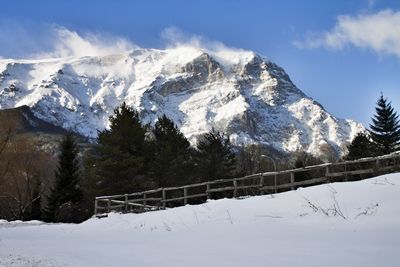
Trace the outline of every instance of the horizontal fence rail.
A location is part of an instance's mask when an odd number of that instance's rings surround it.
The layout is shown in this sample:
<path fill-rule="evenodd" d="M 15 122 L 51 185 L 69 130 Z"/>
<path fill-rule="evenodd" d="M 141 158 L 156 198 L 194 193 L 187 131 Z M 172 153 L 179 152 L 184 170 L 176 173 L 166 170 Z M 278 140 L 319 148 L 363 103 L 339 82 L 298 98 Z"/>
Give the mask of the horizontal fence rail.
<path fill-rule="evenodd" d="M 243 177 L 217 180 L 175 187 L 160 188 L 136 193 L 107 196 L 100 196 L 95 198 L 95 215 L 106 213 L 113 211 L 129 213 L 137 213 L 163 209 L 167 207 L 175 207 L 190 204 L 197 204 L 205 202 L 208 199 L 216 199 L 226 197 L 234 198 L 244 196 L 250 196 L 288 191 L 301 187 L 321 184 L 325 183 L 355 181 L 360 180 L 374 176 L 392 172 L 400 171 L 400 152 L 396 152 L 391 154 L 377 157 L 365 158 L 357 160 L 323 164 L 288 170 L 255 174 Z"/>

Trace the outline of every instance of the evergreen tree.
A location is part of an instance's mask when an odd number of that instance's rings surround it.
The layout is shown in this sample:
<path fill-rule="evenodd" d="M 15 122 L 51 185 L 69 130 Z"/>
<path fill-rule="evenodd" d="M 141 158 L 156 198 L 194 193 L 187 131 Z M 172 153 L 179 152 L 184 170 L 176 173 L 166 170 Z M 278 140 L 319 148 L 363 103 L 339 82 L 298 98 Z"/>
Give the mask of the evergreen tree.
<path fill-rule="evenodd" d="M 76 140 L 72 133 L 67 133 L 64 137 L 60 145 L 60 153 L 58 157 L 58 166 L 55 175 L 55 184 L 48 199 L 48 204 L 46 212 L 47 221 L 55 221 L 62 205 L 67 203 L 78 204 L 82 198 L 82 192 L 79 184 L 80 176 L 80 169 L 78 157 L 78 152 Z"/>
<path fill-rule="evenodd" d="M 110 122 L 110 129 L 99 132 L 98 139 L 98 146 L 94 156 L 95 157 L 94 164 L 95 172 L 99 180 L 100 194 L 113 194 L 130 193 L 146 189 L 146 182 L 143 177 L 148 168 L 150 151 L 148 143 L 146 140 L 146 130 L 141 123 L 138 112 L 124 102 L 123 104 L 114 110 L 114 114 L 109 118 Z"/>
<path fill-rule="evenodd" d="M 162 187 L 182 185 L 190 182 L 191 162 L 190 144 L 183 134 L 179 130 L 172 120 L 171 120 L 164 115 L 159 118 L 154 127 L 153 132 L 155 139 L 155 144 L 154 148 L 155 152 L 155 157 L 153 161 L 152 172 L 157 182 L 158 186 Z"/>
<path fill-rule="evenodd" d="M 379 99 L 378 98 L 376 109 L 376 113 L 372 119 L 372 124 L 370 124 L 370 131 L 371 137 L 373 141 L 377 146 L 379 154 L 388 154 L 395 151 L 400 143 L 400 130 L 399 119 L 397 114 L 392 107 L 390 102 L 387 102 L 382 93 Z"/>
<path fill-rule="evenodd" d="M 199 170 L 202 180 L 212 180 L 231 177 L 234 175 L 235 165 L 235 155 L 232 150 L 232 147 L 228 138 L 222 133 L 213 129 L 210 132 L 206 133 L 200 137 L 197 143 L 197 162 Z"/>
<path fill-rule="evenodd" d="M 348 147 L 348 154 L 343 158 L 346 160 L 353 160 L 367 157 L 371 157 L 375 155 L 376 155 L 376 147 L 374 143 L 372 142 L 370 138 L 366 133 L 361 132 L 357 134 Z"/>

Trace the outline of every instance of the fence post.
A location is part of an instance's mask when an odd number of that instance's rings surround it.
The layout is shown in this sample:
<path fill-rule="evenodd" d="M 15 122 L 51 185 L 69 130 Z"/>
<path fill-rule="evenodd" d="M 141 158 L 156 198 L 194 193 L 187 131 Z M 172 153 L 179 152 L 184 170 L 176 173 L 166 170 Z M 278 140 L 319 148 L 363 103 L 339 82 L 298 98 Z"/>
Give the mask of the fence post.
<path fill-rule="evenodd" d="M 162 190 L 162 204 L 164 210 L 166 207 L 166 192 L 164 188 Z"/>
<path fill-rule="evenodd" d="M 211 193 L 209 192 L 210 188 L 210 185 L 207 181 L 206 187 L 207 199 L 211 199 Z"/>
<path fill-rule="evenodd" d="M 111 212 L 111 198 L 109 198 L 108 201 L 107 205 L 108 209 L 108 212 Z"/>
<path fill-rule="evenodd" d="M 147 205 L 146 199 L 146 195 L 147 194 L 143 193 L 143 212 L 146 208 L 146 203 Z"/>
<path fill-rule="evenodd" d="M 185 187 L 183 188 L 184 196 L 184 205 L 187 205 L 188 204 L 187 193 L 187 189 L 188 191 L 187 187 Z"/>
<path fill-rule="evenodd" d="M 375 164 L 376 166 L 376 172 L 379 172 L 380 162 L 379 164 L 379 159 L 377 159 Z"/>
<path fill-rule="evenodd" d="M 97 214 L 98 206 L 98 202 L 97 198 L 95 198 L 94 213 L 95 216 Z"/>
<path fill-rule="evenodd" d="M 325 175 L 327 182 L 328 183 L 329 183 L 329 179 L 330 181 L 329 176 L 329 165 L 327 165 L 325 169 Z"/>
<path fill-rule="evenodd" d="M 233 182 L 234 190 L 233 195 L 236 199 L 237 195 L 237 181 L 238 180 L 234 179 Z"/>
<path fill-rule="evenodd" d="M 126 212 L 128 212 L 128 196 L 126 193 L 124 196 L 125 211 Z"/>
<path fill-rule="evenodd" d="M 290 175 L 291 189 L 291 190 L 295 190 L 294 185 L 293 186 L 295 178 L 294 176 L 294 172 L 291 172 Z"/>

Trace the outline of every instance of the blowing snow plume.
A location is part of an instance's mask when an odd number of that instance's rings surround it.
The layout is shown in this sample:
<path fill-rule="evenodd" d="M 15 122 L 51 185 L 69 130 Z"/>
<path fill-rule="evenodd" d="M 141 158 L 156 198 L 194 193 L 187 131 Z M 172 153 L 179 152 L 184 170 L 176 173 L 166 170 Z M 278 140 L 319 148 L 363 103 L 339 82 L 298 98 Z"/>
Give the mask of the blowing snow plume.
<path fill-rule="evenodd" d="M 165 47 L 168 49 L 172 49 L 185 48 L 200 50 L 212 56 L 225 66 L 229 66 L 241 63 L 244 59 L 248 59 L 254 57 L 255 53 L 249 50 L 242 49 L 238 48 L 230 47 L 221 42 L 214 40 L 212 40 L 204 36 L 199 35 L 189 34 L 176 27 L 167 27 L 161 32 L 161 37 L 165 43 Z"/>
<path fill-rule="evenodd" d="M 121 53 L 133 50 L 137 46 L 125 38 L 114 36 L 108 33 L 92 32 L 88 31 L 84 32 L 80 32 L 74 31 L 62 26 L 51 24 L 40 24 L 32 25 L 17 23 L 8 21 L 0 23 L 0 48 L 2 52 L 0 57 L 7 58 L 41 59 L 46 58 L 78 57 L 89 56 L 102 56 Z"/>

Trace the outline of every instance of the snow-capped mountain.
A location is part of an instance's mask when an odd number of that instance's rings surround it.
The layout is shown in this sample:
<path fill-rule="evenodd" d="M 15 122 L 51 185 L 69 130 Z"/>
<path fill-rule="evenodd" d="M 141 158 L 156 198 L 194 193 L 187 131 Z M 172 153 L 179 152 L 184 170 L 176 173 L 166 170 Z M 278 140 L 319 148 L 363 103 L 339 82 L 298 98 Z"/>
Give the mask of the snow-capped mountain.
<path fill-rule="evenodd" d="M 107 128 L 108 120 L 114 108 L 124 101 L 139 110 L 144 123 L 154 123 L 162 113 L 173 119 L 190 142 L 195 142 L 197 136 L 209 130 L 213 127 L 229 134 L 232 142 L 238 145 L 256 143 L 272 147 L 282 152 L 292 152 L 298 150 L 304 150 L 317 155 L 332 152 L 340 155 L 347 144 L 357 132 L 363 129 L 362 125 L 353 121 L 334 118 L 318 103 L 306 95 L 295 86 L 283 69 L 254 52 L 241 50 L 226 50 L 215 51 L 187 46 L 182 46 L 164 50 L 148 49 L 136 49 L 126 53 L 97 57 L 77 57 L 40 60 L 0 60 L 0 109 L 10 108 L 25 105 L 29 106 L 37 117 L 59 126 L 74 130 L 87 137 L 96 137 L 97 130 Z"/>

